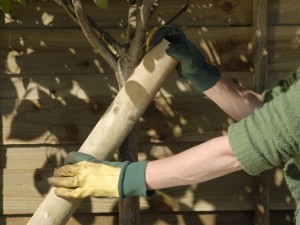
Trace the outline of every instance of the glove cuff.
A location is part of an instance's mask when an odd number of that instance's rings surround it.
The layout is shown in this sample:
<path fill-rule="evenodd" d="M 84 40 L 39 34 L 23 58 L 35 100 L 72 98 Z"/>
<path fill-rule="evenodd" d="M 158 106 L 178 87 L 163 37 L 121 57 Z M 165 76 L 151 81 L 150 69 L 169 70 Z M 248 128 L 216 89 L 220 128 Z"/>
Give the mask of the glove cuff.
<path fill-rule="evenodd" d="M 218 69 L 213 65 L 206 63 L 205 62 L 202 68 L 198 73 L 194 74 L 190 74 L 190 75 L 186 77 L 192 82 L 193 86 L 200 92 L 203 92 L 209 89 L 215 85 L 219 79 L 220 77 L 220 73 Z"/>
<path fill-rule="evenodd" d="M 155 192 L 154 190 L 148 191 L 146 186 L 145 177 L 145 172 L 147 161 L 143 161 L 141 162 L 133 162 L 135 163 L 126 162 L 123 167 L 119 178 L 119 197 L 122 198 L 133 196 L 141 196 L 149 198 L 153 196 Z"/>

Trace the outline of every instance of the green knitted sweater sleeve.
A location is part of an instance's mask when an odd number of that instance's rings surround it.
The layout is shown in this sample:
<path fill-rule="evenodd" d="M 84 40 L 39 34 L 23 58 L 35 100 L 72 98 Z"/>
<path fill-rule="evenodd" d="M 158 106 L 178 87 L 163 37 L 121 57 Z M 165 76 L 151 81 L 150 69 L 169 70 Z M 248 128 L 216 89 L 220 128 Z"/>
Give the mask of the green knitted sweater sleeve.
<path fill-rule="evenodd" d="M 230 126 L 228 132 L 229 141 L 233 151 L 239 161 L 246 172 L 252 175 L 256 175 L 268 169 L 287 161 L 300 153 L 300 81 L 296 81 L 283 92 L 278 91 L 280 87 L 276 87 L 274 90 L 278 93 L 275 98 L 269 99 L 269 102 L 265 103 L 264 106 L 256 110 L 254 114 Z M 273 97 L 272 93 L 270 91 L 268 95 Z"/>
<path fill-rule="evenodd" d="M 281 80 L 280 79 L 278 83 L 274 88 L 270 89 L 269 89 L 263 92 L 264 102 L 268 102 L 272 100 L 277 96 L 288 91 L 291 86 L 297 81 L 300 80 L 300 66 L 297 70 L 289 75 L 287 79 Z"/>

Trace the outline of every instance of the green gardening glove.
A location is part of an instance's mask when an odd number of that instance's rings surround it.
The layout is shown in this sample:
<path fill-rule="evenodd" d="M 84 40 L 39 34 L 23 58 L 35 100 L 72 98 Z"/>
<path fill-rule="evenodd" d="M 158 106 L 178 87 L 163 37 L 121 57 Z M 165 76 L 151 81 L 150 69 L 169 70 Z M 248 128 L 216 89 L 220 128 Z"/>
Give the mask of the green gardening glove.
<path fill-rule="evenodd" d="M 145 180 L 145 173 L 146 161 L 130 163 L 131 162 L 116 162 L 100 161 L 90 155 L 79 152 L 70 152 L 66 158 L 66 165 L 59 168 L 55 171 L 54 175 L 48 179 L 48 182 L 55 187 L 58 187 L 55 190 L 56 195 L 66 198 L 82 198 L 90 196 L 95 197 L 114 197 L 123 198 L 133 196 L 138 196 L 151 197 L 154 193 L 154 191 L 147 191 Z"/>
<path fill-rule="evenodd" d="M 167 54 L 180 62 L 179 66 L 178 71 L 181 76 L 190 80 L 195 87 L 198 91 L 203 92 L 210 88 L 218 81 L 220 77 L 220 73 L 218 69 L 213 65 L 207 63 L 203 55 L 197 47 L 187 39 L 183 31 L 177 28 L 168 26 L 163 27 L 155 28 L 150 33 L 146 44 L 150 49 L 159 43 L 164 39 L 170 42 L 169 46 L 166 51 Z"/>

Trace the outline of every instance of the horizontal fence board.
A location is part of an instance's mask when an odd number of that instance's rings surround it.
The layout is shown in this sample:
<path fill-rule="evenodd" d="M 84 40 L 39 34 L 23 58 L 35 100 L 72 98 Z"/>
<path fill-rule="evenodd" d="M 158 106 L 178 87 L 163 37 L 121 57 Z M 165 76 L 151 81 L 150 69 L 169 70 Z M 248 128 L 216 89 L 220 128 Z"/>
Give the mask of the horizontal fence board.
<path fill-rule="evenodd" d="M 0 148 L 0 168 L 13 169 L 30 169 L 55 168 L 59 166 L 63 165 L 66 154 L 71 151 L 77 151 L 80 147 L 80 145 L 47 145 L 13 146 L 5 146 L 1 145 Z M 139 160 L 151 160 L 163 158 L 175 154 L 192 147 L 199 143 L 185 143 L 181 142 L 171 143 L 166 142 L 160 143 L 140 143 L 138 144 Z"/>
<path fill-rule="evenodd" d="M 190 4 L 190 8 L 171 24 L 178 26 L 217 26 L 248 25 L 252 23 L 252 1 L 241 1 L 235 0 L 227 1 L 193 0 Z M 7 18 L 5 22 L 3 14 L 0 15 L 0 27 L 20 28 L 29 27 L 40 28 L 38 27 L 61 28 L 66 28 L 75 27 L 76 25 L 62 8 L 52 1 L 43 2 L 41 1 L 28 2 L 27 7 L 16 6 L 10 15 L 11 19 Z M 123 0 L 117 0 L 115 1 L 109 1 L 109 10 L 101 10 L 94 5 L 93 1 L 85 1 L 84 4 L 86 11 L 100 26 L 107 27 L 127 27 L 128 6 L 127 2 Z M 157 26 L 165 23 L 171 18 L 182 8 L 186 1 L 182 0 L 173 1 L 171 0 L 160 1 L 160 4 L 150 21 L 150 26 Z M 281 16 L 279 21 L 283 21 L 286 19 Z M 288 7 L 287 10 L 292 10 L 292 7 Z M 283 14 L 285 16 L 287 14 L 285 10 Z M 30 10 L 30 14 L 26 13 Z"/>
<path fill-rule="evenodd" d="M 253 191 L 255 183 L 254 181 L 255 177 L 247 175 L 243 172 L 235 172 L 235 173 L 200 184 L 170 188 L 157 191 L 155 196 L 150 199 L 141 198 L 141 209 L 147 211 L 168 212 L 179 211 L 234 211 L 253 210 L 255 206 L 254 203 Z M 34 212 L 42 201 L 44 196 L 48 193 L 50 187 L 46 179 L 53 174 L 53 169 L 38 169 L 34 170 L 26 169 L 5 169 L 0 171 L 2 195 L 0 200 L 3 204 L 0 210 L 5 214 L 30 214 Z M 77 212 L 82 213 L 99 213 L 118 212 L 117 199 L 94 198 L 84 200 Z M 283 201 L 277 196 L 289 195 L 284 184 L 281 187 L 276 189 L 276 195 L 272 195 L 269 205 L 271 210 L 286 209 L 294 209 L 294 205 L 293 201 Z M 280 200 L 280 205 L 277 204 Z"/>
<path fill-rule="evenodd" d="M 0 100 L 0 111 L 2 115 L 2 138 L 3 144 L 41 144 L 82 143 L 87 137 L 108 107 L 112 99 L 105 98 L 95 99 L 91 102 L 78 99 L 66 98 L 62 100 L 51 99 L 35 100 Z M 219 135 L 223 135 L 232 120 L 225 115 L 214 103 L 207 99 L 200 96 L 198 97 L 186 97 L 168 98 L 158 97 L 152 102 L 140 120 L 139 140 L 142 142 L 175 141 L 187 141 L 200 142 Z"/>
<path fill-rule="evenodd" d="M 245 0 L 241 1 L 236 0 L 226 1 L 195 0 L 190 3 L 189 10 L 172 23 L 177 26 L 219 26 L 252 25 L 252 6 L 253 2 Z M 7 17 L 5 21 L 4 14 L 0 14 L 0 27 L 19 28 L 41 28 L 45 27 L 54 28 L 67 28 L 76 27 L 75 23 L 62 8 L 52 1 L 33 1 L 27 3 L 26 7 L 16 5 L 9 18 Z M 85 8 L 88 14 L 102 27 L 127 27 L 127 11 L 128 7 L 125 0 L 109 1 L 110 6 L 108 10 L 99 10 L 92 1 L 85 1 Z M 297 0 L 273 0 L 268 2 L 268 15 L 269 25 L 292 25 L 299 24 L 300 17 L 299 12 L 300 7 Z M 186 1 L 182 0 L 174 1 L 166 0 L 160 2 L 160 6 L 154 15 L 150 22 L 150 26 L 157 26 L 162 24 L 172 17 L 175 13 L 179 11 Z"/>
<path fill-rule="evenodd" d="M 189 211 L 193 210 L 200 211 L 231 210 L 253 210 L 253 198 L 251 193 L 246 191 L 253 186 L 253 178 L 241 172 L 236 173 L 198 185 L 187 186 L 165 189 L 161 191 L 157 191 L 156 195 L 150 200 L 141 198 L 141 209 L 155 211 Z M 1 179 L 2 195 L 1 201 L 3 202 L 2 207 L 3 214 L 29 214 L 34 212 L 42 201 L 44 195 L 48 193 L 50 187 L 46 180 L 53 173 L 53 169 L 26 170 L 10 169 L 5 169 L 0 171 L 2 175 Z M 95 213 L 100 212 L 110 212 L 117 211 L 118 207 L 116 205 L 118 199 L 105 199 L 94 198 L 90 199 L 86 199 L 76 212 L 91 212 Z M 222 192 L 220 192 L 219 187 L 222 187 Z"/>
<path fill-rule="evenodd" d="M 89 99 L 93 100 L 99 98 L 104 97 L 113 99 L 118 94 L 118 88 L 116 79 L 113 74 L 81 74 L 53 75 L 49 74 L 37 75 L 4 75 L 0 76 L 0 99 L 4 101 L 4 99 L 13 101 L 17 99 L 26 99 L 31 100 L 36 99 L 63 99 L 71 97 L 84 100 Z M 188 97 L 201 95 L 187 79 L 181 78 L 174 71 L 164 83 L 162 87 L 157 94 L 157 96 L 172 97 Z M 249 89 L 253 89 L 253 73 L 249 72 L 223 72 L 222 76 L 235 81 Z M 272 71 L 268 73 L 269 78 L 267 83 L 267 87 L 273 87 L 281 79 L 286 79 L 291 72 L 295 71 L 298 67 L 292 67 L 289 71 L 278 72 Z"/>
<path fill-rule="evenodd" d="M 81 30 L 77 29 L 65 30 L 49 30 L 43 29 L 38 31 L 33 29 L 17 30 L 9 30 L 5 29 L 0 34 L 0 74 L 56 74 L 60 75 L 65 74 L 83 74 L 111 73 L 112 71 L 104 60 L 94 52 L 83 35 Z M 251 27 L 210 27 L 208 28 L 189 28 L 185 29 L 186 33 L 190 40 L 205 52 L 208 60 L 218 66 L 222 72 L 249 72 L 252 70 L 251 57 L 251 48 L 253 31 Z M 292 70 L 300 64 L 299 55 L 300 51 L 299 42 L 299 26 L 287 26 L 285 27 L 270 27 L 268 36 L 269 38 L 269 71 L 274 71 L 279 72 Z M 114 29 L 112 33 L 120 37 L 120 29 Z"/>
<path fill-rule="evenodd" d="M 223 212 L 209 213 L 183 212 L 168 214 L 170 213 L 141 213 L 141 225 L 180 225 L 191 224 L 196 225 L 211 224 L 215 224 L 230 225 L 234 224 L 243 225 L 249 225 L 253 219 L 253 213 L 248 211 L 242 212 Z M 74 214 L 66 225 L 81 225 L 86 224 L 93 225 L 97 225 L 101 224 L 110 225 L 118 224 L 118 215 L 112 214 Z M 8 216 L 0 216 L 0 223 L 7 225 L 26 224 L 30 218 L 29 216 L 16 217 Z M 282 216 L 287 214 L 290 212 L 286 212 L 284 215 L 282 212 Z M 279 225 L 286 225 L 286 223 L 282 223 L 284 224 Z"/>
<path fill-rule="evenodd" d="M 23 75 L 4 75 L 0 76 L 0 99 L 11 99 L 12 101 L 15 99 L 46 99 L 44 98 L 62 99 L 71 97 L 81 99 L 90 99 L 102 97 L 115 97 L 118 92 L 118 86 L 114 74 L 74 74 L 56 75 L 58 74 L 30 75 L 25 74 Z M 201 95 L 186 78 L 181 78 L 174 70 L 174 73 L 169 76 L 157 94 L 157 96 L 171 97 L 178 96 L 197 96 Z M 251 72 L 225 72 L 221 75 L 225 77 L 236 81 L 247 88 L 251 88 L 253 80 Z"/>
<path fill-rule="evenodd" d="M 92 48 L 79 29 L 63 30 L 39 30 L 36 36 L 36 30 L 32 29 L 30 30 L 4 30 L 0 35 L 0 47 L 3 51 L 0 51 L 0 73 L 3 74 L 20 74 L 44 74 L 69 73 L 75 74 L 90 73 L 111 73 L 112 71 L 100 56 L 93 52 Z M 228 71 L 249 71 L 249 66 L 245 61 L 249 56 L 247 46 L 252 37 L 252 28 L 240 27 L 226 29 L 222 28 L 198 28 L 200 29 L 192 28 L 186 30 L 187 36 L 198 46 L 203 48 L 206 52 L 208 59 L 217 65 L 223 70 Z M 121 36 L 121 29 L 113 29 L 112 34 L 117 37 Z M 24 44 L 20 46 L 20 38 L 24 40 Z M 240 59 L 242 54 L 244 59 Z"/>
<path fill-rule="evenodd" d="M 63 165 L 63 158 L 68 152 L 77 150 L 79 145 L 63 145 L 59 146 L 0 146 L 1 166 L 0 175 L 0 190 L 2 190 L 0 198 L 3 203 L 4 208 L 0 209 L 6 214 L 28 214 L 33 213 L 49 190 L 49 186 L 46 179 L 53 174 L 53 169 L 59 166 Z M 200 184 L 159 190 L 151 200 L 141 199 L 142 210 L 151 211 L 209 211 L 254 210 L 254 197 L 255 177 L 247 175 L 243 172 L 238 172 Z M 294 209 L 294 204 L 291 195 L 287 189 L 283 175 L 282 169 L 278 167 L 273 169 L 268 172 L 270 187 L 270 210 L 281 210 Z M 159 144 L 139 143 L 139 160 L 151 160 L 163 158 L 180 152 L 197 144 L 198 143 L 163 143 Z M 117 211 L 116 200 L 108 199 L 92 199 L 92 203 L 88 200 L 83 203 L 78 211 L 87 213 L 110 212 Z"/>
<path fill-rule="evenodd" d="M 199 225 L 248 225 L 253 224 L 254 217 L 254 213 L 251 211 L 239 211 L 237 212 L 214 212 L 210 213 L 204 212 L 191 212 L 165 213 L 160 212 L 160 213 L 153 212 L 141 213 L 141 225 L 184 225 L 188 224 Z M 66 225 L 81 225 L 85 224 L 94 225 L 104 224 L 107 225 L 113 225 L 118 224 L 118 216 L 114 214 L 74 214 Z M 275 225 L 292 225 L 293 223 L 294 211 L 283 210 L 285 211 L 270 211 L 270 224 Z M 27 224 L 27 223 L 31 217 L 29 216 L 4 216 L 0 215 L 0 223 L 6 225 Z"/>

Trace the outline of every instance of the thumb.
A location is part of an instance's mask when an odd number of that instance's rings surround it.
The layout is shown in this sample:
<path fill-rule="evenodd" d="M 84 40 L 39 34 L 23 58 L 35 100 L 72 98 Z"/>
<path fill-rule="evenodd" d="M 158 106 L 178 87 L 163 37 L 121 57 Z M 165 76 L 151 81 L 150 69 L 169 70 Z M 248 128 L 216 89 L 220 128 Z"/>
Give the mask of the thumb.
<path fill-rule="evenodd" d="M 66 156 L 65 160 L 65 164 L 75 164 L 82 161 L 87 161 L 95 163 L 99 163 L 100 161 L 93 156 L 85 153 L 79 152 L 77 152 L 73 151 L 75 152 L 71 152 Z"/>

